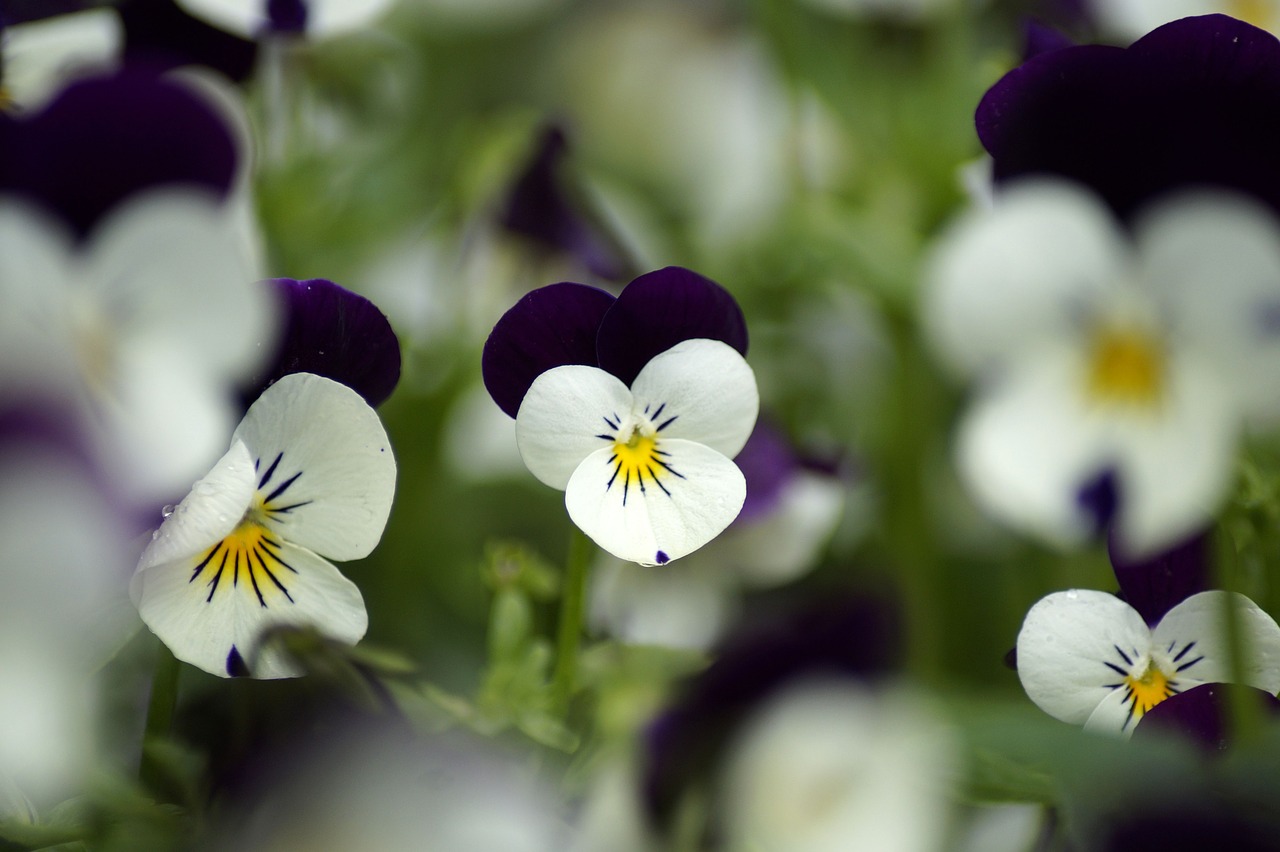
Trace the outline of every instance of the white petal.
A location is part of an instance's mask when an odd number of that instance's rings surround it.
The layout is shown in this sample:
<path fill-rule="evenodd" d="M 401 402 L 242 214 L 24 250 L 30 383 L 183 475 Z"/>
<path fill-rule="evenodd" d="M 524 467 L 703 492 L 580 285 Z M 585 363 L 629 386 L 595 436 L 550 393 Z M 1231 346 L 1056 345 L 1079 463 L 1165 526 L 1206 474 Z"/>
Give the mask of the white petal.
<path fill-rule="evenodd" d="M 123 41 L 123 26 L 113 10 L 102 8 L 77 12 L 5 27 L 5 87 L 13 101 L 25 112 L 34 112 L 77 75 L 101 71 L 115 64 Z"/>
<path fill-rule="evenodd" d="M 104 322 L 122 334 L 160 337 L 173 349 L 197 353 L 213 374 L 236 378 L 269 354 L 261 345 L 274 339 L 278 310 L 271 290 L 261 284 L 230 210 L 211 196 L 198 192 L 169 189 L 149 192 L 119 205 L 95 232 L 84 262 L 84 274 L 99 293 Z"/>
<path fill-rule="evenodd" d="M 79 387 L 79 366 L 75 361 L 74 340 L 65 305 L 75 275 L 70 261 L 73 251 L 71 237 L 62 226 L 34 207 L 10 197 L 0 200 L 0 299 L 6 307 L 0 313 L 0 376 L 7 381 L 38 385 L 51 380 L 68 387 Z"/>
<path fill-rule="evenodd" d="M 376 412 L 353 390 L 337 382 L 307 372 L 287 375 L 266 390 L 248 411 L 233 437 L 243 441 L 254 457 L 260 496 L 281 513 L 269 517 L 267 525 L 291 542 L 338 561 L 365 557 L 378 544 L 389 514 L 395 490 L 396 463 L 385 431 Z"/>
<path fill-rule="evenodd" d="M 177 658 L 218 676 L 227 677 L 233 649 L 256 678 L 295 677 L 299 672 L 279 653 L 257 654 L 263 630 L 278 625 L 312 625 L 331 638 L 352 644 L 361 639 L 367 628 L 367 614 L 358 589 L 323 558 L 285 541 L 279 548 L 280 561 L 288 565 L 287 569 L 274 562 L 269 566 L 283 590 L 259 569 L 252 572 L 242 564 L 238 571 L 229 566 L 221 573 L 216 586 L 210 586 L 211 571 L 193 574 L 200 556 L 155 565 L 134 576 L 133 591 L 142 619 Z"/>
<path fill-rule="evenodd" d="M 982 389 L 960 423 L 956 458 L 964 482 L 984 508 L 1003 521 L 1058 543 L 1075 544 L 1092 532 L 1095 522 L 1077 501 L 1079 490 L 1111 464 L 1106 421 L 1084 409 L 1079 390 L 1078 365 L 1069 352 L 1033 350 L 991 387 Z"/>
<path fill-rule="evenodd" d="M 1165 304 L 1184 345 L 1194 346 L 1216 358 L 1220 381 L 1236 392 L 1235 404 L 1254 414 L 1274 417 L 1280 414 L 1280 401 L 1272 394 L 1257 392 L 1260 387 L 1275 387 L 1280 381 L 1280 225 L 1270 211 L 1242 197 L 1202 192 L 1178 197 L 1159 206 L 1138 223 L 1136 233 L 1141 252 L 1141 279 L 1151 293 Z"/>
<path fill-rule="evenodd" d="M 191 558 L 211 547 L 231 532 L 240 521 L 251 504 L 256 482 L 250 452 L 241 441 L 234 441 L 232 446 L 207 475 L 194 485 L 192 490 L 163 522 L 142 555 L 137 570 L 141 572 L 157 565 Z"/>
<path fill-rule="evenodd" d="M 973 372 L 991 363 L 1026 350 L 1030 344 L 1066 333 L 1095 300 L 1110 289 L 1125 260 L 1125 251 L 1113 219 L 1099 201 L 1072 185 L 1030 180 L 1001 193 L 993 210 L 972 211 L 943 236 L 926 272 L 924 299 L 925 324 L 947 362 L 963 372 Z"/>
<path fill-rule="evenodd" d="M 1190 358 L 1171 359 L 1164 407 L 1148 416 L 1135 415 L 1115 423 L 1121 499 L 1117 520 L 1118 543 L 1131 558 L 1139 558 L 1169 546 L 1208 524 L 1225 498 L 1233 480 L 1239 421 L 1236 409 L 1219 376 Z"/>
<path fill-rule="evenodd" d="M 542 482 L 557 489 L 564 489 L 574 471 L 588 455 L 600 448 L 617 432 L 617 424 L 629 417 L 633 403 L 632 394 L 619 379 L 598 368 L 580 365 L 564 365 L 545 372 L 537 377 L 525 395 L 516 416 L 516 439 L 522 457 L 529 470 Z"/>
<path fill-rule="evenodd" d="M 1108 686 L 1117 683 L 1122 677 L 1104 663 L 1116 658 L 1116 646 L 1129 655 L 1145 653 L 1151 644 L 1150 632 L 1139 614 L 1129 605 L 1110 594 L 1091 590 L 1071 590 L 1050 594 L 1036 603 L 1027 614 L 1017 640 L 1017 669 L 1024 689 L 1035 704 L 1054 717 L 1073 724 L 1084 724 L 1108 693 Z"/>
<path fill-rule="evenodd" d="M 664 437 L 696 441 L 730 458 L 738 454 L 753 430 L 759 406 L 759 396 L 753 371 L 737 351 L 722 341 L 695 339 L 684 341 L 656 356 L 640 371 L 631 388 L 638 414 L 643 410 L 660 426 Z"/>
<path fill-rule="evenodd" d="M 721 634 L 732 608 L 726 575 L 700 563 L 696 557 L 659 569 L 640 566 L 608 556 L 592 570 L 590 621 L 593 628 L 628 644 L 707 650 Z"/>
<path fill-rule="evenodd" d="M 1114 736 L 1118 734 L 1126 738 L 1130 736 L 1137 727 L 1131 716 L 1132 712 L 1125 688 L 1110 690 L 1084 722 L 1084 730 Z"/>
<path fill-rule="evenodd" d="M 1247 662 L 1245 669 L 1245 683 L 1273 693 L 1280 691 L 1280 628 L 1271 617 L 1245 596 L 1221 591 L 1208 591 L 1193 595 L 1171 609 L 1153 631 L 1153 644 L 1173 657 L 1191 642 L 1196 644 L 1180 659 L 1174 661 L 1180 686 L 1183 690 L 1194 684 L 1182 685 L 1183 681 L 1193 679 L 1199 682 L 1225 682 L 1231 679 L 1232 670 L 1223 622 L 1225 598 L 1229 594 L 1236 611 Z M 1193 663 L 1199 656 L 1204 659 Z"/>
<path fill-rule="evenodd" d="M 307 35 L 314 38 L 337 35 L 368 25 L 392 5 L 392 0 L 306 0 L 308 15 L 306 29 Z M 264 28 L 266 21 L 266 0 L 178 0 L 178 4 L 192 14 L 218 27 L 246 38 L 257 38 Z"/>
<path fill-rule="evenodd" d="M 745 498 L 745 481 L 738 467 L 715 450 L 684 440 L 662 440 L 658 445 L 671 472 L 657 469 L 658 479 L 618 476 L 612 448 L 597 450 L 578 466 L 567 485 L 565 500 L 571 520 L 601 547 L 619 558 L 645 565 L 663 564 L 697 550 L 725 529 L 739 513 Z"/>

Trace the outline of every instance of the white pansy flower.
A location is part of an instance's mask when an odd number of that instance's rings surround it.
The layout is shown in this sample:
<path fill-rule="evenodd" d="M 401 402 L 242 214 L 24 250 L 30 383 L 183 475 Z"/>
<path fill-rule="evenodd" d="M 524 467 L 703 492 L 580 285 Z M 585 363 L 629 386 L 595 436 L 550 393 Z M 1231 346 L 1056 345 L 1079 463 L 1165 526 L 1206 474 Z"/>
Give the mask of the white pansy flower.
<path fill-rule="evenodd" d="M 277 625 L 313 625 L 334 639 L 355 644 L 365 633 L 368 618 L 359 590 L 327 560 L 347 561 L 367 556 L 379 541 L 391 507 L 397 466 L 379 417 L 354 390 L 310 373 L 286 375 L 265 391 L 234 432 L 231 448 L 163 523 L 140 560 L 130 588 L 141 617 L 178 658 L 219 676 L 247 674 L 268 679 L 298 674 L 291 662 L 269 648 L 259 654 L 258 646 L 264 630 Z"/>
<path fill-rule="evenodd" d="M 1037 602 L 1028 613 L 1017 640 L 1017 672 L 1028 695 L 1041 709 L 1058 719 L 1093 730 L 1129 735 L 1146 712 L 1166 698 L 1204 683 L 1230 681 L 1232 670 L 1223 618 L 1228 593 L 1219 591 L 1198 592 L 1172 608 L 1154 627 L 1149 627 L 1135 609 L 1115 596 L 1095 590 L 1072 590 L 1053 593 Z M 1280 626 L 1248 598 L 1233 593 L 1228 601 L 1236 610 L 1245 658 L 1244 683 L 1274 693 L 1280 689 Z"/>

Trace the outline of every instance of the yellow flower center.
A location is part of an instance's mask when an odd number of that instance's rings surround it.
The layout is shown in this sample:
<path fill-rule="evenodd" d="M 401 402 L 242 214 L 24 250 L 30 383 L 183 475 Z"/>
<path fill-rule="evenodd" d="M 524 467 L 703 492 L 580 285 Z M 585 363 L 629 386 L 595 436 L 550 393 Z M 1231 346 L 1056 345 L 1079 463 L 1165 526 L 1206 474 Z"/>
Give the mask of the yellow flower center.
<path fill-rule="evenodd" d="M 1128 691 L 1127 700 L 1131 707 L 1131 715 L 1135 720 L 1139 719 L 1155 706 L 1175 693 L 1170 679 L 1153 661 L 1149 661 L 1144 672 L 1139 676 L 1130 675 L 1125 678 L 1124 683 Z"/>
<path fill-rule="evenodd" d="M 665 493 L 670 493 L 659 479 L 667 473 L 674 473 L 664 460 L 667 454 L 660 449 L 656 435 L 639 427 L 634 427 L 625 441 L 617 439 L 613 445 L 613 455 L 610 461 L 615 467 L 608 484 L 610 488 L 616 483 L 621 483 L 623 490 L 623 503 L 625 504 L 633 484 L 643 493 L 647 492 L 646 483 L 656 485 Z"/>
<path fill-rule="evenodd" d="M 267 512 L 260 497 L 255 497 L 255 502 L 231 533 L 197 558 L 190 582 L 202 579 L 208 591 L 206 600 L 211 602 L 221 589 L 233 590 L 242 588 L 255 596 L 260 606 L 266 609 L 270 600 L 281 596 L 293 602 L 286 585 L 287 576 L 297 571 L 281 558 L 282 541 L 273 535 L 262 522 Z"/>
<path fill-rule="evenodd" d="M 1134 329 L 1104 329 L 1094 340 L 1087 373 L 1087 394 L 1094 402 L 1151 408 L 1161 403 L 1165 387 L 1165 355 L 1160 342 L 1148 334 Z"/>

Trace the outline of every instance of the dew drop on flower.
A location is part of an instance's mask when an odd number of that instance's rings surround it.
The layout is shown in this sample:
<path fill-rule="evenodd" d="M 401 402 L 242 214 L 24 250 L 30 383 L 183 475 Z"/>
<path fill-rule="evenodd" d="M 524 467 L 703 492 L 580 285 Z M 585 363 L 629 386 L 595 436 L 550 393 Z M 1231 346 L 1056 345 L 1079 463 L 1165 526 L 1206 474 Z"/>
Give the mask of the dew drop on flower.
<path fill-rule="evenodd" d="M 162 518 L 169 518 L 174 512 L 175 507 L 171 504 L 167 504 L 162 507 L 161 512 Z"/>
<path fill-rule="evenodd" d="M 1072 600 L 1078 599 L 1078 592 L 1075 590 L 1070 590 L 1066 592 L 1067 599 Z"/>

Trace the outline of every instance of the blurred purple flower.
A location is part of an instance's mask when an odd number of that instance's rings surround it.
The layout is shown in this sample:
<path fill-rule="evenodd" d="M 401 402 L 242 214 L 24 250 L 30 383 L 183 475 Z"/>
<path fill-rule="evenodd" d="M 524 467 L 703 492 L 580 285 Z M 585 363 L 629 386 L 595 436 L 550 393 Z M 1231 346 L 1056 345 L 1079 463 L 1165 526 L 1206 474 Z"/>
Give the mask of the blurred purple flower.
<path fill-rule="evenodd" d="M 1255 701 L 1263 711 L 1273 717 L 1280 713 L 1280 700 L 1267 691 L 1253 687 L 1221 683 L 1207 683 L 1172 696 L 1154 707 L 1143 717 L 1134 732 L 1134 739 L 1142 740 L 1170 734 L 1188 739 L 1210 753 L 1226 751 L 1231 741 L 1229 722 L 1229 690 L 1239 689 L 1243 700 Z"/>

